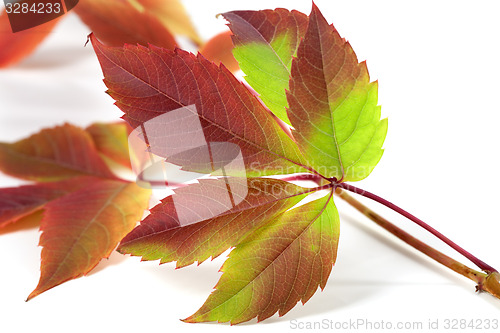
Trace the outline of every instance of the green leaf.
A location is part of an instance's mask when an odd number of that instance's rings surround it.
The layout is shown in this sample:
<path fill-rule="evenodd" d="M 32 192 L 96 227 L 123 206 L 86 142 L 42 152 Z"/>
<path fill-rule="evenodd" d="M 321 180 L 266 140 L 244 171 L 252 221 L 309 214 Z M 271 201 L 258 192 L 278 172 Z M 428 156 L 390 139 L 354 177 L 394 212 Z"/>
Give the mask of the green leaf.
<path fill-rule="evenodd" d="M 282 316 L 295 306 L 298 301 L 306 302 L 315 292 L 318 287 L 324 288 L 336 257 L 339 232 L 339 224 L 338 213 L 330 194 L 326 196 L 288 211 L 250 235 L 233 250 L 221 269 L 223 273 L 213 292 L 202 307 L 194 314 L 184 321 L 189 322 L 217 321 L 222 322 L 240 323 L 256 317 L 260 321 L 272 316 L 277 310 Z"/>
<path fill-rule="evenodd" d="M 235 11 L 222 14 L 230 22 L 229 27 L 234 34 L 233 39 L 234 46 L 233 53 L 240 66 L 241 70 L 246 74 L 245 79 L 256 92 L 260 94 L 260 98 L 273 113 L 286 123 L 290 124 L 286 112 L 287 102 L 285 92 L 288 88 L 292 58 L 296 52 L 300 39 L 304 34 L 307 24 L 307 16 L 299 12 L 279 8 L 275 10 L 249 11 Z"/>
<path fill-rule="evenodd" d="M 290 90 L 287 94 L 289 104 L 288 115 L 294 129 L 293 134 L 300 148 L 308 159 L 309 165 L 324 176 L 344 181 L 357 181 L 363 179 L 369 175 L 382 156 L 382 147 L 387 131 L 387 119 L 380 120 L 380 108 L 377 104 L 377 82 L 371 82 L 365 63 L 359 63 L 355 54 L 351 47 L 325 19 L 317 7 L 313 5 L 306 34 L 299 47 L 296 58 L 293 62 L 290 84 Z"/>

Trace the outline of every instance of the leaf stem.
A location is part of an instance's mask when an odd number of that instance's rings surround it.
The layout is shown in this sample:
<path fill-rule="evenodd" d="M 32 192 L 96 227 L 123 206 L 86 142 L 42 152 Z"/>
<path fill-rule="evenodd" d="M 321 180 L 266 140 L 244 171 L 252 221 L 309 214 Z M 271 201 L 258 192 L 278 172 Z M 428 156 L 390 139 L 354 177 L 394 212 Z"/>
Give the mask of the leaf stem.
<path fill-rule="evenodd" d="M 328 181 L 328 179 L 325 179 L 320 176 L 316 174 L 292 174 L 294 175 L 284 177 L 278 179 L 285 181 L 312 181 L 318 184 L 318 185 L 322 185 L 324 184 L 324 180 Z M 331 185 L 332 188 L 335 185 Z"/>
<path fill-rule="evenodd" d="M 432 234 L 468 259 L 478 267 L 487 273 L 493 273 L 498 272 L 497 270 L 476 257 L 455 243 L 432 227 L 413 215 L 396 205 L 370 192 L 345 183 L 337 183 L 336 186 L 349 191 L 355 193 L 373 200 L 393 210 L 409 219 Z"/>
<path fill-rule="evenodd" d="M 460 274 L 476 282 L 479 275 L 486 276 L 484 273 L 474 270 L 438 251 L 414 237 L 405 231 L 401 229 L 367 207 L 340 188 L 337 187 L 336 194 L 360 212 L 369 218 L 377 224 L 405 242 L 438 262 Z"/>
<path fill-rule="evenodd" d="M 435 249 L 409 234 L 373 211 L 369 208 L 358 201 L 351 196 L 345 191 L 337 187 L 335 194 L 344 200 L 360 212 L 369 218 L 377 224 L 403 241 L 441 264 L 445 266 L 477 283 L 476 290 L 481 291 L 485 291 L 500 299 L 500 274 L 497 272 L 489 272 L 486 274 L 475 270 L 463 264 Z"/>

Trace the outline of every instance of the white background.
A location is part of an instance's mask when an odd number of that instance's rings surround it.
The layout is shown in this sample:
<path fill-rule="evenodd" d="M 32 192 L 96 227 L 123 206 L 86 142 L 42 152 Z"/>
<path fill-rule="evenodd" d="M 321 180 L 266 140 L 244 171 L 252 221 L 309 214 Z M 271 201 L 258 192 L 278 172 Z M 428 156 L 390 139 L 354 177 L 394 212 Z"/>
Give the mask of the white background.
<path fill-rule="evenodd" d="M 499 167 L 500 73 L 499 21 L 500 4 L 496 1 L 427 1 L 411 2 L 391 1 L 338 1 L 316 0 L 317 4 L 327 18 L 352 45 L 360 60 L 367 60 L 372 79 L 379 79 L 381 112 L 390 119 L 384 157 L 370 177 L 355 185 L 379 194 L 415 214 L 494 267 L 500 267 Z M 25 299 L 38 283 L 40 249 L 37 245 L 39 233 L 35 226 L 24 225 L 9 227 L 0 233 L 0 332 L 205 332 L 234 330 L 293 331 L 293 319 L 302 322 L 328 320 L 339 322 L 366 319 L 374 323 L 403 321 L 422 322 L 425 332 L 429 321 L 438 320 L 442 332 L 446 319 L 500 319 L 500 301 L 486 294 L 475 295 L 473 283 L 426 258 L 385 232 L 337 199 L 342 222 L 338 259 L 324 292 L 318 291 L 305 306 L 298 305 L 284 317 L 275 316 L 259 324 L 254 321 L 233 327 L 225 324 L 184 324 L 177 319 L 187 317 L 201 306 L 221 274 L 217 272 L 225 257 L 175 271 L 172 264 L 147 263 L 115 253 L 88 276 L 63 284 L 26 303 Z M 89 30 L 73 15 L 68 15 L 36 53 L 15 67 L 0 71 L 0 141 L 14 141 L 34 133 L 45 127 L 69 122 L 84 126 L 96 121 L 118 120 L 121 113 L 106 94 L 99 65 L 90 46 L 83 48 Z M 185 0 L 186 5 L 201 35 L 206 39 L 225 28 L 223 20 L 214 18 L 217 13 L 235 9 L 293 8 L 309 13 L 310 1 L 203 1 Z M 369 203 L 380 213 L 439 248 L 466 263 L 428 235 L 417 230 L 409 222 L 374 203 Z M 19 185 L 17 180 L 0 175 L 1 187 Z"/>

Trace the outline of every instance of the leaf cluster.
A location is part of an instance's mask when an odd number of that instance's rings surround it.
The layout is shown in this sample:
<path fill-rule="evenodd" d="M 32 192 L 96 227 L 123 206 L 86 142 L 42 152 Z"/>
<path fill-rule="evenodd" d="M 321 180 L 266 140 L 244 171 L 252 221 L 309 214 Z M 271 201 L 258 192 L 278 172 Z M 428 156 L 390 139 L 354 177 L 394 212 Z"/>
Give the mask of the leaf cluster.
<path fill-rule="evenodd" d="M 90 37 L 103 71 L 109 94 L 124 113 L 123 117 L 133 128 L 140 128 L 157 117 L 178 110 L 186 110 L 198 118 L 207 142 L 227 142 L 238 146 L 244 158 L 244 168 L 232 171 L 230 177 L 200 181 L 177 190 L 151 210 L 151 214 L 121 242 L 118 251 L 162 263 L 174 261 L 181 267 L 218 256 L 228 249 L 233 249 L 221 269 L 223 275 L 204 305 L 185 322 L 213 321 L 239 323 L 255 318 L 262 321 L 278 311 L 282 316 L 299 301 L 306 302 L 318 288 L 324 287 L 336 258 L 339 233 L 339 216 L 332 197 L 337 183 L 366 179 L 382 156 L 382 146 L 387 130 L 387 119 L 380 120 L 380 108 L 377 104 L 377 83 L 370 81 L 365 63 L 359 63 L 352 48 L 325 19 L 314 4 L 310 16 L 283 9 L 256 11 L 239 11 L 222 14 L 228 21 L 233 34 L 234 54 L 253 91 L 238 81 L 224 65 L 217 66 L 200 54 L 196 55 L 177 49 L 173 51 L 153 46 L 130 45 L 111 47 L 101 44 L 96 36 Z M 321 186 L 307 189 L 272 176 L 306 173 L 322 178 Z M 234 198 L 238 198 L 242 186 L 248 187 L 248 194 L 223 212 L 207 216 L 203 211 L 216 209 L 221 192 L 229 191 Z M 186 170 L 210 173 L 212 165 L 200 166 L 196 157 L 173 160 L 159 150 L 158 154 Z M 156 131 L 149 136 L 149 143 L 166 137 L 166 146 L 176 140 L 160 131 Z M 186 209 L 193 212 L 188 219 L 178 217 Z M 317 191 L 320 198 L 307 196 Z"/>

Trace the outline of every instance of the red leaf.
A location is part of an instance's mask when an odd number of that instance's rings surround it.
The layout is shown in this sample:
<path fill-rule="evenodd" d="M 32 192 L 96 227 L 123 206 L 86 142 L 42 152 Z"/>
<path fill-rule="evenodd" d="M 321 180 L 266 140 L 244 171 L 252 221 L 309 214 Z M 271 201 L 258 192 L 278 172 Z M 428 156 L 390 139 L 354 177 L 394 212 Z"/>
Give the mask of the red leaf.
<path fill-rule="evenodd" d="M 136 228 L 123 239 L 119 247 L 120 252 L 142 257 L 143 260 L 154 260 L 161 259 L 161 263 L 176 261 L 177 268 L 192 264 L 195 260 L 199 264 L 210 257 L 215 258 L 229 248 L 237 245 L 241 239 L 254 229 L 264 224 L 281 212 L 298 203 L 310 190 L 281 180 L 266 178 L 256 178 L 254 179 L 236 179 L 200 180 L 200 184 L 194 184 L 184 188 L 177 189 L 175 195 L 169 196 L 151 210 L 151 214 Z M 231 184 L 231 195 L 237 202 L 241 199 L 240 203 L 234 206 L 225 205 L 223 198 L 228 195 L 227 183 Z"/>
<path fill-rule="evenodd" d="M 251 176 L 304 172 L 303 158 L 294 142 L 285 134 L 277 123 L 252 93 L 231 74 L 224 66 L 218 67 L 200 55 L 196 56 L 178 49 L 174 52 L 153 46 L 147 47 L 126 45 L 122 48 L 105 47 L 92 35 L 91 40 L 102 67 L 109 94 L 117 101 L 116 105 L 125 113 L 124 118 L 135 128 L 156 117 L 174 110 L 184 109 L 199 118 L 206 142 L 224 142 L 236 145 L 242 152 L 247 174 Z M 166 127 L 161 131 L 149 133 L 154 138 L 169 143 L 178 139 L 167 136 L 175 129 Z"/>
<path fill-rule="evenodd" d="M 11 29 L 9 19 L 4 9 L 0 15 L 0 68 L 11 66 L 17 63 L 33 52 L 46 37 L 50 34 L 57 23 L 59 22 L 60 17 L 46 23 L 24 31 L 13 33 Z"/>

